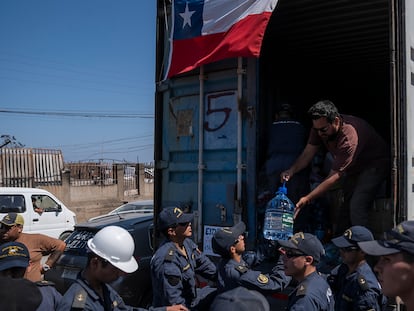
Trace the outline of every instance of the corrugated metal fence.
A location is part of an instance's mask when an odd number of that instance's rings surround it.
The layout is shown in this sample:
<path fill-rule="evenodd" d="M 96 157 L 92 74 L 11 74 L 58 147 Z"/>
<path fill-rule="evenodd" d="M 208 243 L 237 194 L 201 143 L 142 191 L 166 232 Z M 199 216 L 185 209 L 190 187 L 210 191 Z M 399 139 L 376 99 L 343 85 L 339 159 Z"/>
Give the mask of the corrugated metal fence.
<path fill-rule="evenodd" d="M 0 148 L 0 182 L 2 187 L 12 186 L 15 187 L 33 187 L 37 185 L 59 185 L 62 181 L 61 173 L 64 166 L 63 157 L 60 150 L 26 148 L 25 148 Z"/>

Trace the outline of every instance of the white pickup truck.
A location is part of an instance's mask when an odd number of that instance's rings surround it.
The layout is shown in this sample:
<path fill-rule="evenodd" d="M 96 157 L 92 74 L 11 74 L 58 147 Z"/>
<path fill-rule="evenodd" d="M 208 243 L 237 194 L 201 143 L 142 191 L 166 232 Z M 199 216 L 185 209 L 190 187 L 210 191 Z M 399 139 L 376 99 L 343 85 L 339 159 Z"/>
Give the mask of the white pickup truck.
<path fill-rule="evenodd" d="M 0 187 L 0 220 L 7 214 L 11 212 L 20 213 L 23 217 L 25 222 L 23 228 L 23 232 L 30 233 L 41 233 L 55 238 L 66 239 L 74 229 L 76 222 L 76 214 L 67 208 L 61 201 L 48 191 L 42 189 L 32 188 L 8 187 Z"/>

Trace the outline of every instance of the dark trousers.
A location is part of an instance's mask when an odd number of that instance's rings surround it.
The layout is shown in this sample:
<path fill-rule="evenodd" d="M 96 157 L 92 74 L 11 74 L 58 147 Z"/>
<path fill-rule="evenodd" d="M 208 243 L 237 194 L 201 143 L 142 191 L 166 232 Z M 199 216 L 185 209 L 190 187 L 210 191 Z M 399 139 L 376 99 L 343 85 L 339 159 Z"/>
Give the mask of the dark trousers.
<path fill-rule="evenodd" d="M 344 202 L 339 208 L 336 219 L 337 227 L 336 233 L 341 234 L 348 228 L 351 226 L 358 225 L 364 226 L 372 231 L 373 229 L 369 222 L 369 213 L 378 194 L 380 187 L 386 179 L 389 169 L 386 167 L 379 167 L 377 168 L 368 168 L 362 171 L 358 174 L 344 176 L 342 183 Z"/>

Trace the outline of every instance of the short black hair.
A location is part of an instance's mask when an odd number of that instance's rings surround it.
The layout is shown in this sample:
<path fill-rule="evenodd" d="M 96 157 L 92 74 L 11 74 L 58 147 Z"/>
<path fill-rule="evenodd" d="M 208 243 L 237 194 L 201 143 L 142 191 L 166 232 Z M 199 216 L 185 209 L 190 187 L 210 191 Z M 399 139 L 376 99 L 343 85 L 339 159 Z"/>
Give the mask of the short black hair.
<path fill-rule="evenodd" d="M 337 107 L 329 100 L 321 100 L 309 108 L 308 113 L 312 120 L 316 120 L 320 118 L 325 117 L 329 123 L 331 123 L 336 119 L 334 118 L 339 117 L 339 113 Z"/>

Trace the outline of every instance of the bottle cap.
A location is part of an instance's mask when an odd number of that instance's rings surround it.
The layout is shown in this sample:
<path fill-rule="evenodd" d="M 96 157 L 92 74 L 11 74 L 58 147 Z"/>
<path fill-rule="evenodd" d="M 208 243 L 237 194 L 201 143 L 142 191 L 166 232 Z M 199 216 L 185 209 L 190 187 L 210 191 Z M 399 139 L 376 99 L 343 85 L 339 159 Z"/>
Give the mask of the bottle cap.
<path fill-rule="evenodd" d="M 283 185 L 279 187 L 277 192 L 282 193 L 286 195 L 287 193 L 287 188 L 285 184 L 287 183 L 285 182 L 283 182 Z"/>

